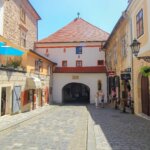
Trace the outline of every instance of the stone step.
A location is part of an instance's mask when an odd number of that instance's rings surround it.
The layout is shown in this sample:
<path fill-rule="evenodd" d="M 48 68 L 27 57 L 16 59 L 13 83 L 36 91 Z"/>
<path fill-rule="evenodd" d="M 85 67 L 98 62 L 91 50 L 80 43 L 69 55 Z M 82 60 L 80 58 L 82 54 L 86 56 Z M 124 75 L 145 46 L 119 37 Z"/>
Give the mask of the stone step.
<path fill-rule="evenodd" d="M 88 133 L 87 137 L 88 135 L 87 140 L 87 150 L 96 150 L 96 140 L 94 130 L 94 124 L 95 124 L 90 114 L 89 113 L 88 122 Z"/>
<path fill-rule="evenodd" d="M 110 146 L 108 141 L 107 140 L 107 139 L 104 133 L 103 132 L 103 131 L 100 126 L 101 125 L 95 125 L 94 128 L 95 137 L 96 145 L 96 150 L 112 150 L 111 146 Z"/>

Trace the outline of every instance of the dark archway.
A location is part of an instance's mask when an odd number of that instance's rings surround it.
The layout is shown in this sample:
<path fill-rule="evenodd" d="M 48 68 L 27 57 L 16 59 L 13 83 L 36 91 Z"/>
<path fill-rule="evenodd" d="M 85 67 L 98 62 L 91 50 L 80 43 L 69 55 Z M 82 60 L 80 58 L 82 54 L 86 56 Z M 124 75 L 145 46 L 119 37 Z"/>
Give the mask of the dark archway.
<path fill-rule="evenodd" d="M 63 102 L 66 103 L 89 103 L 90 101 L 90 88 L 86 85 L 79 83 L 70 83 L 66 85 L 65 85 L 62 90 Z"/>

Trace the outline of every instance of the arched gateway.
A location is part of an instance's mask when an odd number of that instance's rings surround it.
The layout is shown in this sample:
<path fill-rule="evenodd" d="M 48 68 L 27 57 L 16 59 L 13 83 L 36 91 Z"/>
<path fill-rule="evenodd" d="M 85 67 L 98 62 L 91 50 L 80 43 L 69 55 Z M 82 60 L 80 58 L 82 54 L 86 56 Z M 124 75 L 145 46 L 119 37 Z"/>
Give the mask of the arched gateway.
<path fill-rule="evenodd" d="M 62 98 L 64 103 L 70 102 L 85 103 L 89 103 L 90 101 L 90 89 L 87 85 L 80 83 L 70 83 L 66 85 L 65 85 L 62 90 Z"/>

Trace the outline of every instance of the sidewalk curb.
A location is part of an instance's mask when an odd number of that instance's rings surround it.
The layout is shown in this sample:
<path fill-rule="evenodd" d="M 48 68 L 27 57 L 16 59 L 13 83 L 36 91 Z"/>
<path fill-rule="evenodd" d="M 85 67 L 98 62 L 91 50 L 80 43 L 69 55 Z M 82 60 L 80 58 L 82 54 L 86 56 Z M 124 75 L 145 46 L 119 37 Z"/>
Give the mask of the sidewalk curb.
<path fill-rule="evenodd" d="M 90 113 L 88 111 L 88 132 L 87 139 L 88 137 L 87 142 L 87 150 L 96 150 L 96 139 L 94 129 L 95 124 Z"/>
<path fill-rule="evenodd" d="M 4 127 L 0 128 L 0 133 L 2 133 L 2 132 L 10 130 L 17 127 L 23 123 L 28 122 L 28 121 L 41 115 L 43 115 L 43 112 L 53 110 L 58 107 L 56 106 L 52 106 L 50 107 L 45 109 L 42 107 L 40 108 L 45 110 L 41 110 L 41 111 L 36 113 L 36 112 L 34 111 L 38 111 L 38 108 L 34 110 L 32 111 L 34 112 L 30 111 L 29 113 L 30 113 L 32 114 L 30 115 L 22 119 L 17 122 L 14 121 L 12 124 L 8 125 L 7 126 L 3 128 Z M 31 113 L 35 113 L 36 114 L 33 114 Z M 43 106 L 46 107 L 48 106 Z"/>

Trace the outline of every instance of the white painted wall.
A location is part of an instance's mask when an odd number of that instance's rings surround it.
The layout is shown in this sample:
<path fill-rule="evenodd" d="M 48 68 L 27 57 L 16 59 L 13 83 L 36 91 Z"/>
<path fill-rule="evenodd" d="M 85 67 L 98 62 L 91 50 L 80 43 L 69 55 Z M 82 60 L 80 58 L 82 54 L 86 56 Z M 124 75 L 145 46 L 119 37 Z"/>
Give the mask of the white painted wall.
<path fill-rule="evenodd" d="M 4 4 L 3 6 L 4 2 L 3 0 L 0 0 L 0 35 L 3 35 L 3 20 L 4 8 Z"/>
<path fill-rule="evenodd" d="M 77 83 L 81 83 L 87 85 L 90 89 L 90 103 L 94 103 L 94 96 L 95 94 L 98 90 L 98 83 L 97 85 L 98 80 L 101 80 L 102 86 L 103 92 L 104 90 L 105 98 L 105 102 L 107 102 L 107 78 L 105 73 L 87 73 L 89 74 L 83 73 L 54 73 L 53 76 L 53 102 L 58 103 L 62 103 L 62 90 L 65 85 L 73 82 Z M 72 76 L 79 76 L 79 79 L 72 79 Z"/>
<path fill-rule="evenodd" d="M 105 60 L 105 53 L 103 51 L 99 51 L 99 47 L 83 47 L 82 50 L 82 54 L 76 54 L 76 48 L 74 47 L 72 48 L 66 48 L 66 52 L 64 52 L 64 48 L 48 48 L 49 53 L 49 57 L 48 58 L 54 62 L 58 63 L 57 64 L 57 67 L 61 67 L 62 65 L 62 60 L 67 60 L 68 62 L 68 67 L 75 67 L 76 65 L 76 60 L 81 60 L 83 61 L 82 65 L 85 66 L 97 66 L 97 60 Z M 40 53 L 45 54 L 46 48 L 37 48 L 36 51 Z"/>

